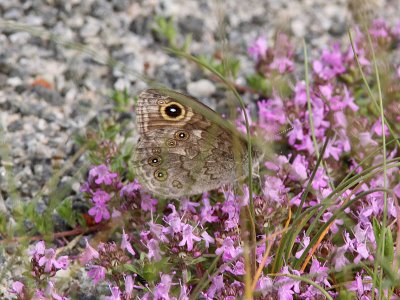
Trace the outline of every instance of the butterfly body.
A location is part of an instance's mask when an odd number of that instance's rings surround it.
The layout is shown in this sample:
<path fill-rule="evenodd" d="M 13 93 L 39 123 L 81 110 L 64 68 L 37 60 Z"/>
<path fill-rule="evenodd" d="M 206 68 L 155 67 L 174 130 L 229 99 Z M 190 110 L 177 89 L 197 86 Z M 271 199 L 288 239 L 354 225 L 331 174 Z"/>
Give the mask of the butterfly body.
<path fill-rule="evenodd" d="M 246 139 L 223 126 L 225 121 L 215 112 L 192 97 L 175 92 L 156 89 L 150 89 L 142 92 L 139 97 L 137 108 L 137 122 L 140 135 L 134 159 L 136 167 L 136 173 L 143 185 L 149 190 L 155 194 L 169 198 L 202 193 L 202 192 L 217 188 L 224 184 L 234 182 L 238 177 L 237 172 L 247 175 L 245 166 L 248 162 Z"/>

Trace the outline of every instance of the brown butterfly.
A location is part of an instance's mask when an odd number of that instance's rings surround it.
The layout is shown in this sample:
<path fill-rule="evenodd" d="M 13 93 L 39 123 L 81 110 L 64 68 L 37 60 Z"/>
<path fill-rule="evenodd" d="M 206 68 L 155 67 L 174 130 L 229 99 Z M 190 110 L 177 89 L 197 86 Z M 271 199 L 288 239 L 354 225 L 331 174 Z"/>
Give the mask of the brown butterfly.
<path fill-rule="evenodd" d="M 224 184 L 231 183 L 248 174 L 248 166 L 247 141 L 241 134 L 237 132 L 234 126 L 220 117 L 217 113 L 194 98 L 177 92 L 163 89 L 148 89 L 139 94 L 136 112 L 140 138 L 137 145 L 134 160 L 137 176 L 142 184 L 149 190 L 155 194 L 163 197 L 172 198 L 200 193 L 217 188 Z M 252 150 L 254 159 L 258 159 L 258 154 Z"/>

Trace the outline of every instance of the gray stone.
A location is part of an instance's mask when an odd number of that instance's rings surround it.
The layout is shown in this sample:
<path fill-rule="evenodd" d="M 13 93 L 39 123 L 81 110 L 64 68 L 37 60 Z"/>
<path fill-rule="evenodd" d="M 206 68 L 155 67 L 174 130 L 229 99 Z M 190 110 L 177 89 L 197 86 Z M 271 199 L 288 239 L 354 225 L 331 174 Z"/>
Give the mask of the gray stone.
<path fill-rule="evenodd" d="M 201 40 L 204 33 L 204 22 L 202 19 L 192 16 L 188 16 L 179 22 L 179 26 L 182 33 L 186 35 L 187 34 L 191 34 L 194 40 L 200 41 Z"/>
<path fill-rule="evenodd" d="M 129 26 L 129 30 L 134 33 L 141 36 L 145 35 L 150 33 L 151 27 L 154 22 L 154 20 L 153 16 L 147 16 L 139 15 L 135 17 L 134 17 L 131 22 Z"/>
<path fill-rule="evenodd" d="M 46 88 L 42 86 L 34 86 L 32 89 L 35 94 L 39 97 L 52 105 L 59 106 L 60 106 L 64 104 L 64 100 L 63 98 L 57 91 Z"/>
<path fill-rule="evenodd" d="M 13 132 L 21 130 L 23 128 L 23 124 L 22 120 L 18 119 L 20 120 L 16 120 L 10 123 L 7 127 L 7 129 L 9 132 Z"/>
<path fill-rule="evenodd" d="M 129 7 L 131 5 L 131 1 L 127 0 L 112 0 L 112 4 L 115 11 L 118 12 L 126 11 Z"/>

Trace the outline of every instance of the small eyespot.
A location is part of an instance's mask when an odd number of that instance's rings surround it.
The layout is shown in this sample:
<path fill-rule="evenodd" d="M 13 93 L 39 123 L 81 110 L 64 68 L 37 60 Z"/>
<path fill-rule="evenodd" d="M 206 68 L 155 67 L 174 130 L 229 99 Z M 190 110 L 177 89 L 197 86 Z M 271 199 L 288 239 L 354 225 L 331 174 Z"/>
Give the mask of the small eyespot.
<path fill-rule="evenodd" d="M 159 181 L 163 181 L 167 180 L 168 176 L 168 175 L 167 171 L 162 169 L 159 169 L 155 171 L 154 174 L 155 179 Z"/>
<path fill-rule="evenodd" d="M 152 151 L 153 154 L 156 155 L 160 155 L 161 153 L 161 148 L 156 147 L 158 148 L 153 148 Z"/>
<path fill-rule="evenodd" d="M 172 182 L 172 186 L 176 188 L 181 189 L 183 186 L 181 182 L 177 180 L 175 180 Z"/>
<path fill-rule="evenodd" d="M 188 132 L 184 130 L 178 130 L 180 131 L 175 132 L 174 137 L 175 135 L 175 139 L 184 141 L 190 138 L 188 137 L 190 136 Z"/>
<path fill-rule="evenodd" d="M 162 162 L 162 161 L 161 157 L 155 156 L 154 157 L 150 157 L 148 160 L 148 164 L 152 166 L 157 166 L 161 164 Z"/>
<path fill-rule="evenodd" d="M 176 147 L 177 143 L 176 140 L 172 139 L 168 139 L 166 142 L 167 147 L 174 148 L 172 147 Z"/>
<path fill-rule="evenodd" d="M 157 103 L 159 105 L 164 105 L 165 103 L 165 101 L 163 100 L 158 100 Z"/>

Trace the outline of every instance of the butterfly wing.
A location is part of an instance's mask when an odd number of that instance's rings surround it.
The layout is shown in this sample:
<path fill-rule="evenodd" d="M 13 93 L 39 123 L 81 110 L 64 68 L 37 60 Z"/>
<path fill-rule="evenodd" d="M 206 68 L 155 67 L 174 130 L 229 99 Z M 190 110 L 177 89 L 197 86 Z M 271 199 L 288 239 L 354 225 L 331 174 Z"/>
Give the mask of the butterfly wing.
<path fill-rule="evenodd" d="M 232 182 L 237 178 L 236 173 L 237 169 L 243 169 L 243 164 L 247 162 L 246 147 L 246 142 L 241 136 L 235 135 L 226 123 L 217 113 L 199 102 L 194 98 L 174 92 L 163 93 L 163 90 L 151 89 L 142 92 L 139 96 L 137 111 L 137 120 L 140 136 L 137 146 L 134 161 L 136 168 L 136 173 L 142 184 L 154 193 L 166 197 L 176 197 L 201 193 L 205 191 L 217 188 L 225 183 Z"/>

